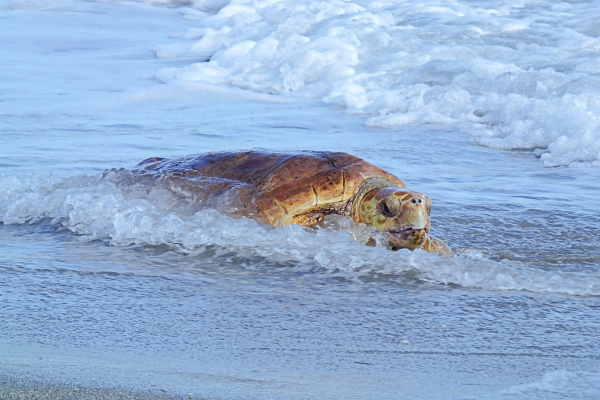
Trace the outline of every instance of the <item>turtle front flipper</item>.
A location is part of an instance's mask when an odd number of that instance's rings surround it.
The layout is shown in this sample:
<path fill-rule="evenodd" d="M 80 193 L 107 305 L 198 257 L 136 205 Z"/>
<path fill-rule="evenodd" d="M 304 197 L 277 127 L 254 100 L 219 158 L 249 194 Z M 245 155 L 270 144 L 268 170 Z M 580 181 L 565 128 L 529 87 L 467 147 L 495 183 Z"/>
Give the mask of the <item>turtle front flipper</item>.
<path fill-rule="evenodd" d="M 453 251 L 445 244 L 442 240 L 430 235 L 428 235 L 426 242 L 420 248 L 428 252 L 437 253 L 449 258 L 453 257 L 454 255 Z"/>
<path fill-rule="evenodd" d="M 429 235 L 426 241 L 421 248 L 422 249 L 428 252 L 437 253 L 442 255 L 448 258 L 455 256 L 453 252 L 448 245 L 445 244 L 442 240 L 431 235 Z"/>

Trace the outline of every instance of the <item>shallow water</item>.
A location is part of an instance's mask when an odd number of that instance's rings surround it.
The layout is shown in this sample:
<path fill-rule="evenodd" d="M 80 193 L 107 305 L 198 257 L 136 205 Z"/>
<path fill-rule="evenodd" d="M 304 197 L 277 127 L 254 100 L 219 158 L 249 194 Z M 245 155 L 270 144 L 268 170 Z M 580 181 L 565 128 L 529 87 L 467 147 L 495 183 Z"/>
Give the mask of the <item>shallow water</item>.
<path fill-rule="evenodd" d="M 2 60 L 22 53 L 16 64 L 3 63 L 0 160 L 0 303 L 0 347 L 2 368 L 43 373 L 57 379 L 165 389 L 173 393 L 246 398 L 462 398 L 470 396 L 497 398 L 590 398 L 600 393 L 599 359 L 600 231 L 598 168 L 547 168 L 530 152 L 507 152 L 480 146 L 448 124 L 375 129 L 364 124 L 372 116 L 349 116 L 321 101 L 257 94 L 230 87 L 184 82 L 161 85 L 153 78 L 161 68 L 189 65 L 190 59 L 156 59 L 149 49 L 197 20 L 181 18 L 182 9 L 158 8 L 140 4 L 61 2 L 29 9 L 24 1 L 0 7 L 5 28 L 0 34 Z M 432 231 L 460 254 L 451 261 L 432 254 L 363 246 L 366 230 L 341 219 L 329 221 L 330 227 L 316 230 L 296 226 L 273 230 L 247 220 L 232 220 L 209 210 L 190 216 L 161 196 L 133 200 L 99 176 L 106 168 L 129 168 L 150 156 L 172 157 L 206 151 L 257 147 L 276 149 L 313 149 L 351 152 L 387 170 L 433 199 Z M 35 29 L 23 32 L 24 21 L 36 20 Z"/>

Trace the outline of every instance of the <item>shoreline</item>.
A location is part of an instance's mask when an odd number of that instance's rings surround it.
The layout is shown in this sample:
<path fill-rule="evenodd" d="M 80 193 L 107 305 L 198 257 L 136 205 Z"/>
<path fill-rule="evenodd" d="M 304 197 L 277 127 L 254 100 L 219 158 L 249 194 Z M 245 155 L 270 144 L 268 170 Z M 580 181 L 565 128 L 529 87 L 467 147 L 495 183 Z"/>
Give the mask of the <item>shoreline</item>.
<path fill-rule="evenodd" d="M 147 390 L 121 386 L 113 386 L 101 383 L 92 383 L 86 384 L 66 382 L 39 374 L 34 374 L 0 369 L 0 400 L 49 400 L 58 399 L 63 400 L 80 399 L 103 400 L 188 400 L 218 400 L 214 398 L 191 394 L 185 395 L 177 395 L 160 388 Z"/>

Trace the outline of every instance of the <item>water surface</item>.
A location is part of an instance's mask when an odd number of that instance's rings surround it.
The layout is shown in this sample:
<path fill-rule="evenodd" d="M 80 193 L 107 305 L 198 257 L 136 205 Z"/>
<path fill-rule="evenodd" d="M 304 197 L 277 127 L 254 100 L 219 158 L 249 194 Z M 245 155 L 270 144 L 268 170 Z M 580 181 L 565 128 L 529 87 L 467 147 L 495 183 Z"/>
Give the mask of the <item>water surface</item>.
<path fill-rule="evenodd" d="M 4 60 L 2 74 L 0 213 L 0 348 L 2 369 L 43 374 L 59 381 L 94 382 L 145 389 L 162 388 L 170 393 L 239 398 L 342 398 L 353 399 L 416 398 L 591 398 L 600 393 L 599 359 L 600 232 L 598 168 L 548 168 L 530 151 L 504 151 L 479 145 L 450 123 L 381 128 L 366 123 L 373 115 L 349 115 L 317 99 L 265 95 L 222 84 L 216 87 L 199 82 L 160 83 L 154 78 L 161 68 L 186 67 L 190 58 L 156 59 L 150 49 L 186 27 L 193 28 L 198 20 L 181 18 L 191 10 L 153 7 L 141 4 L 62 2 L 28 8 L 28 2 L 3 3 L 0 53 Z M 459 256 L 449 260 L 435 254 L 363 246 L 364 229 L 343 220 L 332 220 L 326 228 L 314 230 L 295 226 L 274 230 L 247 220 L 233 220 L 208 209 L 190 216 L 163 198 L 130 198 L 99 176 L 109 168 L 130 168 L 148 156 L 174 157 L 206 151 L 251 148 L 347 151 L 388 170 L 433 199 L 432 232 L 449 243 Z M 35 21 L 34 28 L 25 32 L 26 21 Z"/>

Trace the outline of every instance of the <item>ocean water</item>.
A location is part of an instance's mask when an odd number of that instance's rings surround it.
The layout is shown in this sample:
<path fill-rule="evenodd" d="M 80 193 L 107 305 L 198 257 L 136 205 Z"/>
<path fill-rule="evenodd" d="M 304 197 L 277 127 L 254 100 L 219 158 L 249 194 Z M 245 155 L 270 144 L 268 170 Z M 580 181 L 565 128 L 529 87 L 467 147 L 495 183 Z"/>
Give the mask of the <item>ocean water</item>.
<path fill-rule="evenodd" d="M 520 1 L 354 2 L 330 1 L 44 1 L 0 1 L 0 368 L 14 374 L 40 374 L 61 381 L 131 387 L 185 395 L 251 399 L 466 399 L 555 399 L 600 397 L 600 132 L 598 121 L 600 7 L 597 2 Z M 347 151 L 393 173 L 433 199 L 432 232 L 456 250 L 456 258 L 363 245 L 371 231 L 342 218 L 330 218 L 319 230 L 292 226 L 275 230 L 245 219 L 235 220 L 208 209 L 193 214 L 159 191 L 134 195 L 108 180 L 112 168 L 130 168 L 148 156 L 173 157 L 209 151 L 247 148 Z"/>

